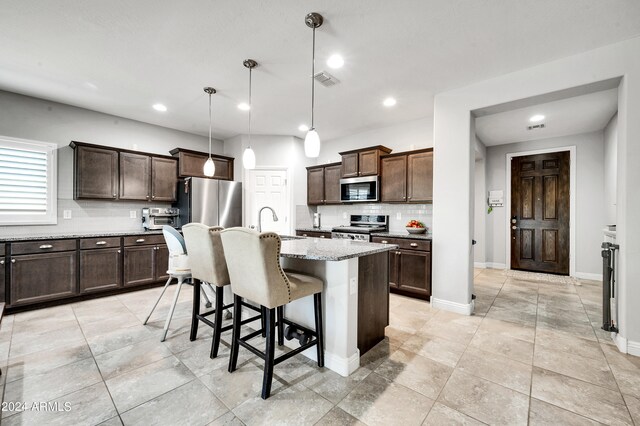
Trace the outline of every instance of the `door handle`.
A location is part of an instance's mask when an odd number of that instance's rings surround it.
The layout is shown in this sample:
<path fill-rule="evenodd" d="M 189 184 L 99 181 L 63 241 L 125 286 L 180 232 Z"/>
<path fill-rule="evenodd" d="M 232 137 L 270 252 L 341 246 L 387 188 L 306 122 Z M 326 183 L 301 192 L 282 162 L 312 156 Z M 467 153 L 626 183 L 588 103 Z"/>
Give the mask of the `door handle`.
<path fill-rule="evenodd" d="M 145 239 L 141 238 L 139 239 L 138 240 L 137 238 L 136 243 L 141 243 L 145 242 Z"/>
<path fill-rule="evenodd" d="M 510 228 L 512 228 L 512 230 L 514 230 L 518 229 L 518 227 L 514 225 Z"/>
<path fill-rule="evenodd" d="M 416 243 L 410 243 L 410 247 L 415 247 L 413 248 L 418 247 L 418 244 Z"/>
<path fill-rule="evenodd" d="M 381 243 L 384 244 L 388 244 L 388 241 L 386 240 L 382 240 Z"/>
<path fill-rule="evenodd" d="M 48 249 L 53 248 L 53 246 L 49 244 L 44 244 L 46 245 L 42 245 L 38 248 L 43 249 Z"/>
<path fill-rule="evenodd" d="M 96 242 L 96 245 L 105 245 L 108 243 L 105 241 L 100 241 Z"/>

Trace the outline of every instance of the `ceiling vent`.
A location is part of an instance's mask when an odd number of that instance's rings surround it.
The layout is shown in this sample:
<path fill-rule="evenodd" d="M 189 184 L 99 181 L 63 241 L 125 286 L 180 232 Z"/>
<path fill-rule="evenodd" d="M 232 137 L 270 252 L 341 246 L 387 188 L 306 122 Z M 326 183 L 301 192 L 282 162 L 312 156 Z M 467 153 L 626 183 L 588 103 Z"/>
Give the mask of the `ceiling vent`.
<path fill-rule="evenodd" d="M 331 87 L 339 83 L 340 81 L 335 77 L 325 71 L 320 71 L 314 75 L 314 78 L 317 82 L 326 87 Z"/>
<path fill-rule="evenodd" d="M 541 123 L 539 124 L 527 126 L 527 130 L 532 130 L 541 129 L 545 128 L 545 124 L 543 123 Z"/>

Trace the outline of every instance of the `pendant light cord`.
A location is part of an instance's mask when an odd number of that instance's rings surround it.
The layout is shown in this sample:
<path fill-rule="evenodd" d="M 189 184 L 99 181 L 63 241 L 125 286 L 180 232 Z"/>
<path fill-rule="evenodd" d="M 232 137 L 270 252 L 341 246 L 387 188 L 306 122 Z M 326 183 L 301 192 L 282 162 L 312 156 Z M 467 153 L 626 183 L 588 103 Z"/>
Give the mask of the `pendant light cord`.
<path fill-rule="evenodd" d="M 315 73 L 315 37 L 316 29 L 314 26 L 313 30 L 312 55 L 312 73 L 311 77 L 312 81 L 312 94 L 311 117 L 311 130 L 315 129 L 314 128 L 314 114 L 315 92 L 315 77 L 314 79 Z"/>
<path fill-rule="evenodd" d="M 211 148 L 212 130 L 212 116 L 211 97 L 211 93 L 209 93 L 209 159 L 211 159 Z"/>
<path fill-rule="evenodd" d="M 250 67 L 249 70 L 249 112 L 248 116 L 249 122 L 249 139 L 248 144 L 250 149 L 251 147 L 251 139 L 252 129 L 251 125 L 252 125 L 251 119 L 252 109 L 252 67 Z"/>

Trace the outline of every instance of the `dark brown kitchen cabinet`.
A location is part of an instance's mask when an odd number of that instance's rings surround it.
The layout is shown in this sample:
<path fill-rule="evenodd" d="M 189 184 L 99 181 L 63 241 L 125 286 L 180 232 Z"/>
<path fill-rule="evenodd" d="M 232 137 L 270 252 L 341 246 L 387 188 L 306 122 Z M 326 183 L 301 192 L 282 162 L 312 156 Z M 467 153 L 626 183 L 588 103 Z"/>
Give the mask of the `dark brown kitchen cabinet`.
<path fill-rule="evenodd" d="M 137 200 L 146 201 L 150 200 L 151 157 L 146 155 L 124 152 L 120 152 L 119 157 L 120 168 L 119 179 L 119 199 L 124 200 Z"/>
<path fill-rule="evenodd" d="M 389 252 L 389 284 L 392 292 L 423 299 L 429 300 L 431 293 L 431 273 L 432 269 L 431 260 L 431 240 L 403 238 L 388 238 L 376 236 L 372 238 L 372 242 L 380 243 L 397 244 L 399 248 Z"/>
<path fill-rule="evenodd" d="M 363 176 L 378 175 L 380 171 L 380 156 L 391 153 L 391 149 L 383 146 L 375 146 L 351 151 L 341 152 L 342 162 L 341 176 L 345 178 Z"/>
<path fill-rule="evenodd" d="M 427 149 L 386 155 L 381 158 L 381 201 L 392 203 L 432 203 L 433 185 L 433 149 Z"/>
<path fill-rule="evenodd" d="M 95 146 L 80 145 L 73 141 L 70 146 L 74 149 L 74 199 L 118 199 L 118 152 L 112 149 L 103 148 Z"/>
<path fill-rule="evenodd" d="M 407 155 L 407 201 L 412 203 L 433 202 L 433 150 L 427 150 L 421 152 L 411 153 Z"/>
<path fill-rule="evenodd" d="M 407 197 L 407 159 L 406 155 L 394 155 L 396 156 L 384 157 L 381 160 L 381 175 L 380 186 L 381 202 L 405 202 Z"/>
<path fill-rule="evenodd" d="M 75 295 L 77 294 L 77 253 L 75 250 L 40 254 L 12 255 L 10 259 L 10 297 L 12 306 L 18 306 L 58 299 Z"/>
<path fill-rule="evenodd" d="M 80 251 L 80 292 L 81 294 L 118 288 L 122 286 L 122 250 L 119 248 L 89 249 Z"/>
<path fill-rule="evenodd" d="M 205 163 L 209 157 L 208 153 L 178 148 L 169 151 L 173 156 L 178 158 L 178 173 L 179 177 L 198 177 L 207 178 L 203 171 Z M 215 166 L 215 170 L 213 178 L 223 180 L 233 180 L 234 176 L 234 158 L 215 154 L 211 156 Z"/>
<path fill-rule="evenodd" d="M 6 265 L 5 250 L 5 244 L 0 242 L 0 304 L 5 302 L 5 289 L 6 285 L 5 282 L 7 263 Z M 0 314 L 0 319 L 2 318 Z"/>
<path fill-rule="evenodd" d="M 127 238 L 132 239 L 136 237 L 125 237 L 124 258 L 124 286 L 133 286 L 147 284 L 168 279 L 167 271 L 169 254 L 166 245 L 162 244 L 152 244 L 136 243 L 143 245 L 127 246 Z M 144 238 L 138 238 L 134 241 L 147 240 Z M 152 242 L 156 239 L 150 238 L 148 242 Z"/>
<path fill-rule="evenodd" d="M 161 201 L 165 201 L 172 202 L 177 200 L 177 173 L 178 165 L 176 160 L 172 158 L 158 157 L 152 157 L 151 160 L 152 165 L 151 170 L 151 200 L 156 202 Z"/>
<path fill-rule="evenodd" d="M 340 204 L 340 187 L 341 163 L 334 163 L 325 165 L 307 167 L 307 205 L 336 204 Z"/>

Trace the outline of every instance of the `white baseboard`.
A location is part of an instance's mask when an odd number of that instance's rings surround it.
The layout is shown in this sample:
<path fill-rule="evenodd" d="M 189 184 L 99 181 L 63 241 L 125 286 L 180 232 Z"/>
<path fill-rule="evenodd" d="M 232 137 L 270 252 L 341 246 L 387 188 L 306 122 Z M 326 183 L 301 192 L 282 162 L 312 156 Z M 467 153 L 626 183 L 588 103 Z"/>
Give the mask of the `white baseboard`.
<path fill-rule="evenodd" d="M 471 303 L 465 304 L 444 300 L 436 298 L 432 296 L 430 302 L 432 307 L 449 311 L 464 315 L 471 315 L 474 310 L 474 300 L 471 301 Z"/>
<path fill-rule="evenodd" d="M 627 341 L 627 354 L 632 355 L 640 357 L 640 342 L 631 341 Z"/>
<path fill-rule="evenodd" d="M 575 278 L 597 281 L 602 281 L 602 274 L 595 273 L 575 272 Z"/>
<path fill-rule="evenodd" d="M 486 263 L 487 262 L 474 262 L 474 268 L 485 269 L 487 268 Z"/>
<path fill-rule="evenodd" d="M 619 350 L 621 352 L 626 354 L 628 352 L 627 345 L 627 339 L 621 336 L 620 334 L 612 332 L 611 335 L 612 339 Z"/>
<path fill-rule="evenodd" d="M 506 269 L 506 264 L 502 263 L 486 262 L 486 268 L 491 269 Z"/>
<path fill-rule="evenodd" d="M 336 372 L 344 377 L 348 377 L 352 373 L 358 369 L 360 365 L 360 355 L 359 350 L 349 358 L 344 358 L 331 353 L 325 352 L 325 366 L 331 370 Z M 312 358 L 315 360 L 315 357 Z"/>

